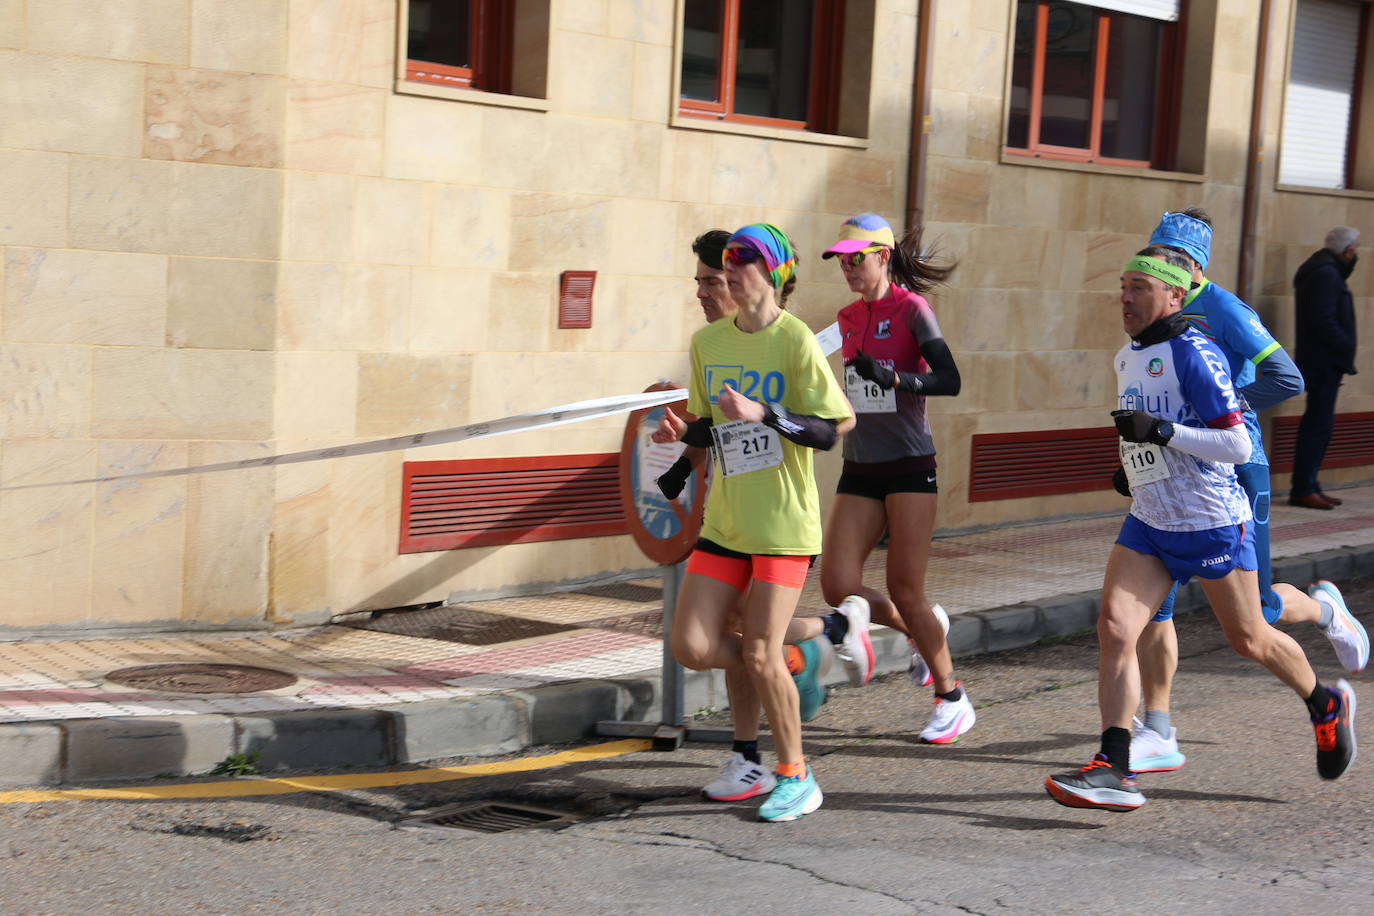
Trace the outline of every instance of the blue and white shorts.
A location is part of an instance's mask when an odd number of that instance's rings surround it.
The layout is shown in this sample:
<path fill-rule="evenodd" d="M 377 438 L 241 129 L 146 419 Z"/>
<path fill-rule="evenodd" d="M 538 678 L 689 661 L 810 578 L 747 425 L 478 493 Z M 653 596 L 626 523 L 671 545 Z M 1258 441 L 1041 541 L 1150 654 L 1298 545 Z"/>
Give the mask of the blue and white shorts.
<path fill-rule="evenodd" d="M 1258 566 L 1255 550 L 1253 529 L 1243 524 L 1189 532 L 1164 531 L 1148 525 L 1129 514 L 1124 521 L 1116 543 L 1136 552 L 1157 557 L 1162 561 L 1175 581 L 1185 584 L 1195 576 L 1208 579 L 1222 578 L 1235 569 L 1256 570 Z"/>

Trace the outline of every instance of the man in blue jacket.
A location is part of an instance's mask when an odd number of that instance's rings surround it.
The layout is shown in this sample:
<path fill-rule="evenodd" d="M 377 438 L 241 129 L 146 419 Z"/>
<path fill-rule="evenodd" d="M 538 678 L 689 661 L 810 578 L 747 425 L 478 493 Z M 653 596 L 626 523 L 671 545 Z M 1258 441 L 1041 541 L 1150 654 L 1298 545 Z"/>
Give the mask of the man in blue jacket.
<path fill-rule="evenodd" d="M 1205 211 L 1195 208 L 1164 214 L 1149 240 L 1182 256 L 1191 271 L 1191 287 L 1186 293 L 1181 317 L 1219 348 L 1243 404 L 1243 422 L 1252 446 L 1248 460 L 1234 469 L 1249 502 L 1263 618 L 1267 624 L 1311 623 L 1321 629 L 1332 644 L 1341 663 L 1352 673 L 1363 669 L 1369 661 L 1370 643 L 1364 628 L 1349 611 L 1337 586 L 1324 580 L 1313 584 L 1305 593 L 1292 585 L 1272 582 L 1269 537 L 1270 480 L 1257 411 L 1272 406 L 1301 392 L 1303 381 L 1294 363 L 1265 327 L 1256 312 L 1236 296 L 1208 279 L 1203 272 L 1210 259 L 1212 223 Z M 1136 772 L 1174 771 L 1185 764 L 1170 715 L 1171 684 L 1178 666 L 1178 642 L 1172 620 L 1176 585 L 1140 636 L 1138 650 L 1145 709 L 1144 719 L 1134 723 L 1130 752 Z"/>
<path fill-rule="evenodd" d="M 1354 363 L 1357 338 L 1352 296 L 1346 282 L 1355 265 L 1359 231 L 1350 227 L 1337 227 L 1326 234 L 1324 245 L 1301 265 L 1294 277 L 1296 316 L 1296 362 L 1305 379 L 1307 393 L 1306 408 L 1299 425 L 1289 504 L 1328 511 L 1341 503 L 1341 499 L 1324 494 L 1316 478 L 1333 430 L 1335 404 L 1342 376 L 1356 374 Z"/>

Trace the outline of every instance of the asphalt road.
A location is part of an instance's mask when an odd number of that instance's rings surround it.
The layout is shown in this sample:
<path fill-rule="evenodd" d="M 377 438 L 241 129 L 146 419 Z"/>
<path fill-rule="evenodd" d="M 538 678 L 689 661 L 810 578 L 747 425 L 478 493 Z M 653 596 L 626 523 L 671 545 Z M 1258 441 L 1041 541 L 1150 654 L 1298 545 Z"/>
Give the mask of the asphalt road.
<path fill-rule="evenodd" d="M 1131 814 L 1076 810 L 1052 803 L 1042 788 L 1044 776 L 1084 764 L 1096 749 L 1095 642 L 1089 634 L 1015 653 L 961 660 L 960 673 L 978 708 L 978 725 L 956 745 L 936 748 L 915 742 L 930 700 L 898 674 L 859 690 L 840 688 L 806 733 L 807 750 L 827 799 L 819 812 L 791 824 L 759 824 L 751 803 L 712 804 L 696 794 L 724 757 L 722 747 L 700 745 L 669 753 L 648 752 L 513 775 L 393 788 L 197 801 L 93 801 L 0 804 L 0 912 L 29 914 L 719 913 L 782 914 L 1020 913 L 1261 914 L 1374 913 L 1374 746 L 1336 783 L 1315 776 L 1313 736 L 1301 702 L 1262 670 L 1231 654 L 1210 617 L 1200 613 L 1181 620 L 1182 665 L 1173 710 L 1189 763 L 1179 772 L 1141 777 L 1148 804 Z M 484 835 L 446 828 L 397 829 L 398 820 L 442 806 L 479 798 L 559 807 L 587 818 L 573 826 Z M 1325 680 L 1340 676 L 1333 654 L 1319 632 L 1295 630 Z M 1374 585 L 1348 586 L 1351 608 L 1374 630 Z"/>

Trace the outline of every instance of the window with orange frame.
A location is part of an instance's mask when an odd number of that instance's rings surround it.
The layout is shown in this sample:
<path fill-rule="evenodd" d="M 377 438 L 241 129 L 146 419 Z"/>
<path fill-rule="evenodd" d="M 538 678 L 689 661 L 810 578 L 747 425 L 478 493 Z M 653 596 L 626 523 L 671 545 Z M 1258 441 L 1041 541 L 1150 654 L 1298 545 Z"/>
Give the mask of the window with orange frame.
<path fill-rule="evenodd" d="M 1005 150 L 1010 155 L 1135 167 L 1173 168 L 1177 141 L 1181 60 L 1182 11 L 1179 22 L 1129 14 L 1091 4 L 1053 0 L 1018 0 Z"/>
<path fill-rule="evenodd" d="M 835 133 L 837 122 L 844 20 L 844 0 L 684 0 L 679 114 L 729 122 Z"/>
<path fill-rule="evenodd" d="M 408 0 L 406 79 L 410 81 L 509 94 L 514 4 L 505 0 Z"/>

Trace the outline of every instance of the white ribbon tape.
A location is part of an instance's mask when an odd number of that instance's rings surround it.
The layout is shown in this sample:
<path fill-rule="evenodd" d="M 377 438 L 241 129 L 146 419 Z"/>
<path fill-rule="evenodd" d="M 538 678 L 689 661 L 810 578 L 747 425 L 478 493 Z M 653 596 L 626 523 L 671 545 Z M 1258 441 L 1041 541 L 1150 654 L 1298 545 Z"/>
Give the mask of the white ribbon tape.
<path fill-rule="evenodd" d="M 0 486 L 1 492 L 123 480 L 150 479 L 309 462 L 479 439 L 536 429 L 546 428 L 653 407 L 685 399 L 688 393 L 685 389 L 674 389 L 582 401 L 484 422 L 434 431 L 327 448 L 166 470 L 128 473 L 47 483 Z M 816 335 L 827 355 L 838 347 L 839 336 L 836 324 Z"/>

